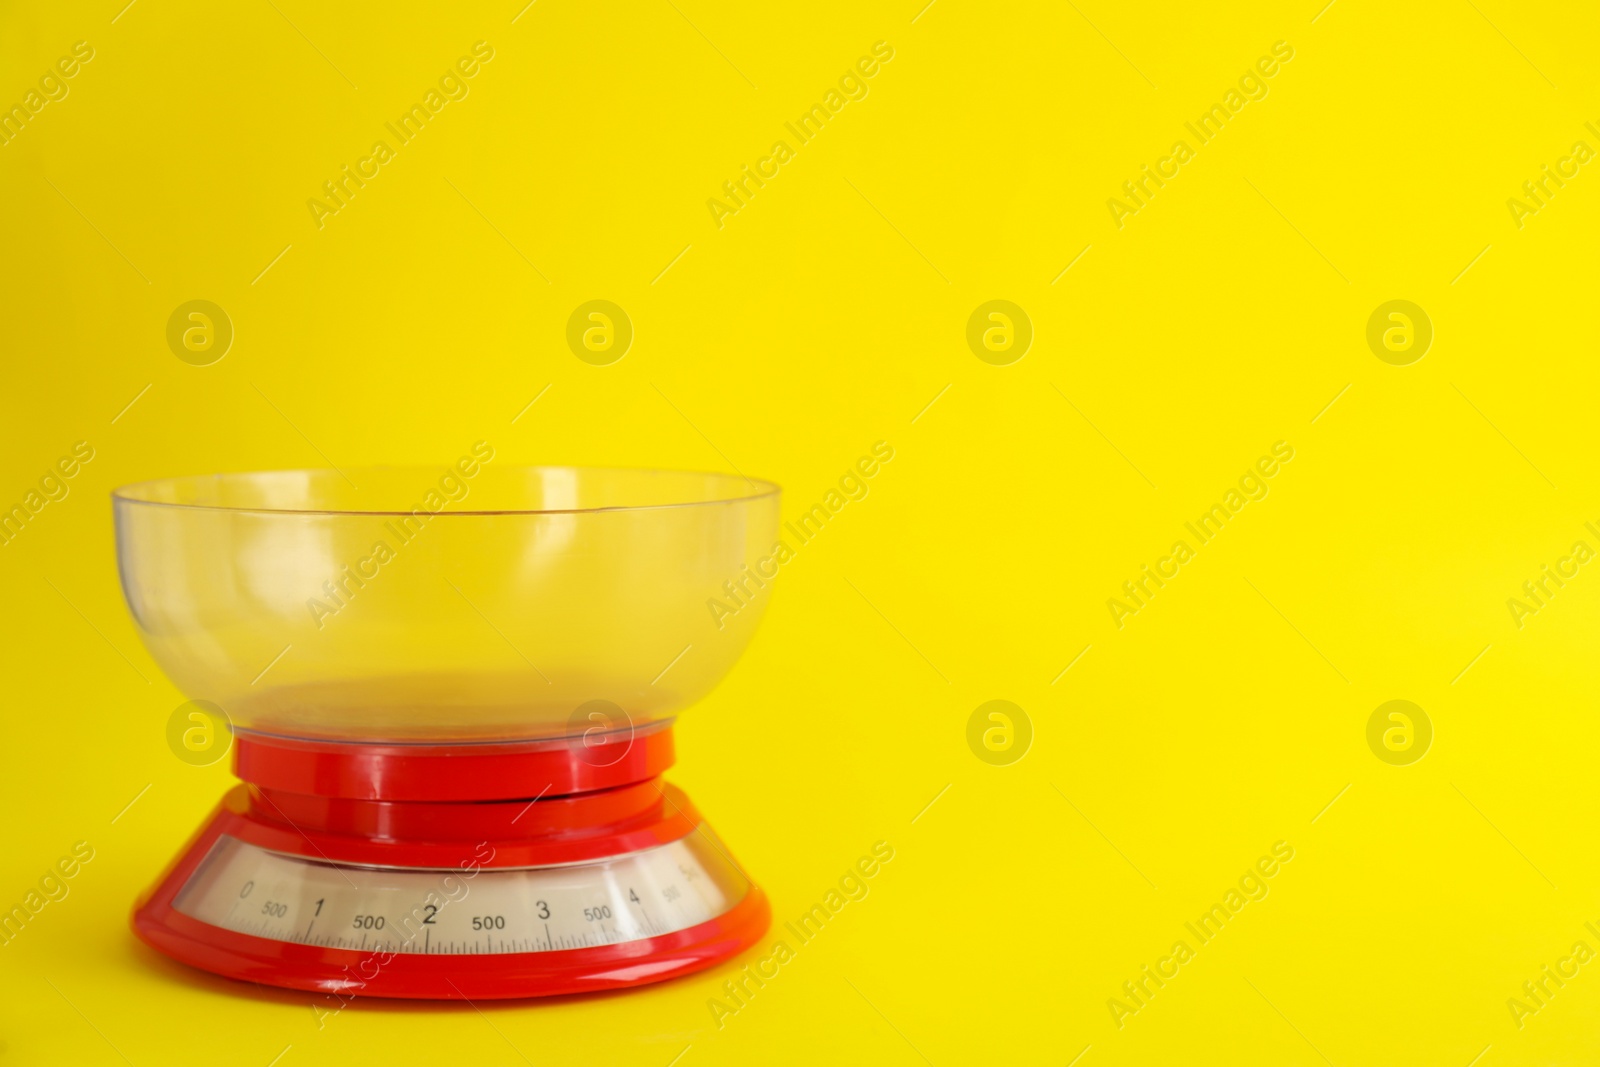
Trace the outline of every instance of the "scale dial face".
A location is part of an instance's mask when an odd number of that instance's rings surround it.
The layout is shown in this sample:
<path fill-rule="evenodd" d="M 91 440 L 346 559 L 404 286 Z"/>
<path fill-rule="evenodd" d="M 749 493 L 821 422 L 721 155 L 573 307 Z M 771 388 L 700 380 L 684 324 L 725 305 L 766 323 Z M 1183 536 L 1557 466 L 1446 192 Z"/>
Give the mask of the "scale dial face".
<path fill-rule="evenodd" d="M 722 915 L 742 900 L 750 884 L 703 824 L 682 839 L 644 850 L 583 863 L 529 868 L 478 867 L 493 854 L 486 844 L 460 870 L 354 866 L 270 851 L 224 834 L 174 898 L 174 909 L 204 923 L 260 938 L 339 949 L 407 954 L 475 955 L 558 951 L 624 943 L 687 929 Z"/>

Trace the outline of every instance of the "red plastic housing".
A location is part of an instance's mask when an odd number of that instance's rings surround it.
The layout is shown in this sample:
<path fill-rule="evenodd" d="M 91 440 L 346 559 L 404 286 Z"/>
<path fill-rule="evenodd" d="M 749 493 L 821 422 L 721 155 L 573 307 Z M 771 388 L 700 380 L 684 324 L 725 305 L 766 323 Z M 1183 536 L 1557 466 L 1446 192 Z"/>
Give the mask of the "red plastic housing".
<path fill-rule="evenodd" d="M 698 970 L 741 952 L 763 935 L 771 919 L 766 897 L 754 883 L 730 910 L 689 930 L 604 946 L 541 952 L 474 955 L 420 955 L 343 950 L 255 937 L 205 923 L 174 910 L 173 900 L 222 834 L 276 852 L 350 865 L 449 869 L 457 867 L 484 842 L 494 847 L 484 870 L 582 862 L 632 852 L 677 840 L 694 831 L 701 818 L 684 794 L 658 777 L 672 762 L 671 729 L 667 726 L 602 745 L 564 742 L 508 745 L 388 746 L 306 742 L 242 734 L 237 741 L 236 771 L 249 782 L 232 790 L 134 910 L 133 929 L 152 947 L 182 962 L 232 978 L 335 995 L 478 1000 L 589 992 L 645 984 Z"/>

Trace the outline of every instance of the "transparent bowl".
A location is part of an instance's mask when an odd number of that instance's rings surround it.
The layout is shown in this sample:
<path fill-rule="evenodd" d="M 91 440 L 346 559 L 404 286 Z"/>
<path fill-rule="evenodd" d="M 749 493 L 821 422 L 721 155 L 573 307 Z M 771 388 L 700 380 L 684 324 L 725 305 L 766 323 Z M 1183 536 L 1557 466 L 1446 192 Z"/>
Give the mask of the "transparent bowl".
<path fill-rule="evenodd" d="M 668 718 L 705 695 L 726 673 L 747 645 L 769 597 L 779 522 L 779 487 L 724 474 L 594 468 L 493 466 L 493 450 L 481 445 L 453 467 L 286 471 L 181 478 L 130 485 L 113 492 L 119 567 L 124 594 L 147 650 L 187 697 L 220 705 L 237 728 L 291 737 L 354 741 L 433 742 L 545 739 L 584 733 L 591 701 L 613 703 L 636 728 Z"/>

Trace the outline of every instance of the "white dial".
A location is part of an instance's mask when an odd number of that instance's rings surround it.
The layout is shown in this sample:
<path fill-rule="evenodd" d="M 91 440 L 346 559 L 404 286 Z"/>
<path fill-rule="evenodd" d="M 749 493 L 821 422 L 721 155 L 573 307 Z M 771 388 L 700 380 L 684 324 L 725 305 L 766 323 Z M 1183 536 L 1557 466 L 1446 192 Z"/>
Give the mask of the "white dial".
<path fill-rule="evenodd" d="M 262 849 L 229 836 L 221 837 L 175 898 L 175 910 L 202 922 L 257 937 L 335 948 L 423 954 L 487 954 L 556 951 L 624 942 L 684 930 L 725 913 L 742 899 L 750 884 L 703 824 L 681 840 L 644 850 L 585 863 L 531 868 L 427 869 L 357 866 L 308 859 Z"/>

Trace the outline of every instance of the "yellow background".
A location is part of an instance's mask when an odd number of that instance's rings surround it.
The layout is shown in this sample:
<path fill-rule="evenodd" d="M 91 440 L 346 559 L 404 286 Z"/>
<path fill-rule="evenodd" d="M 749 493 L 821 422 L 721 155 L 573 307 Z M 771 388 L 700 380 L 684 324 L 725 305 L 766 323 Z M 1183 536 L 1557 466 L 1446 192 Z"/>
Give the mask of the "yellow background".
<path fill-rule="evenodd" d="M 1590 564 L 1519 630 L 1505 603 L 1600 520 L 1594 441 L 1594 252 L 1600 185 L 1591 163 L 1519 230 L 1505 203 L 1600 121 L 1594 59 L 1600 20 L 1586 4 L 1300 2 L 1214 5 L 824 3 L 791 7 L 657 0 L 607 7 L 552 0 L 343 11 L 298 0 L 7 5 L 0 27 L 0 101 L 15 102 L 79 39 L 96 55 L 0 154 L 6 253 L 0 260 L 0 498 L 9 507 L 79 439 L 97 456 L 0 556 L 6 830 L 0 897 L 7 907 L 79 839 L 97 856 L 0 956 L 0 1035 L 9 1062 L 323 1064 L 441 1058 L 460 1063 L 1051 1063 L 1538 1064 L 1592 1059 L 1600 1015 L 1600 964 L 1590 963 L 1519 1029 L 1505 1003 L 1600 923 L 1595 697 L 1600 576 Z M 225 766 L 190 768 L 166 749 L 165 719 L 181 699 L 143 652 L 118 593 L 107 491 L 133 479 L 222 470 L 449 461 L 483 437 L 498 461 L 731 468 L 780 481 L 791 520 L 881 439 L 897 456 L 782 574 L 760 635 L 724 685 L 682 719 L 673 774 L 771 895 L 779 921 L 803 912 L 880 839 L 897 857 L 750 1005 L 717 1030 L 706 1004 L 737 965 L 627 994 L 490 1007 L 359 1002 L 319 1027 L 308 995 L 258 991 L 171 965 L 132 939 L 126 911 L 231 780 Z M 305 204 L 480 39 L 496 49 L 469 89 L 319 231 Z M 1121 630 L 1105 604 L 1280 439 L 1296 458 Z M 1280 839 L 1296 858 L 1120 1030 L 1107 1003 Z M 1295 58 L 1121 230 L 1105 205 L 1281 39 Z M 722 229 L 705 205 L 881 39 L 895 58 Z M 622 305 L 637 329 L 632 351 L 609 368 L 580 363 L 563 340 L 568 314 L 595 297 Z M 226 309 L 237 339 L 215 366 L 186 366 L 164 342 L 172 309 L 200 297 Z M 990 298 L 1024 307 L 1037 336 L 1019 363 L 991 367 L 966 346 L 967 316 Z M 1391 367 L 1366 346 L 1367 317 L 1391 298 L 1424 307 L 1436 336 L 1421 362 Z M 1036 734 L 1020 763 L 987 766 L 966 745 L 968 715 L 991 698 L 1022 706 Z M 1419 704 L 1436 731 L 1425 759 L 1391 767 L 1367 748 L 1367 718 L 1391 698 Z"/>

